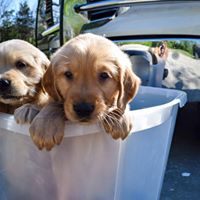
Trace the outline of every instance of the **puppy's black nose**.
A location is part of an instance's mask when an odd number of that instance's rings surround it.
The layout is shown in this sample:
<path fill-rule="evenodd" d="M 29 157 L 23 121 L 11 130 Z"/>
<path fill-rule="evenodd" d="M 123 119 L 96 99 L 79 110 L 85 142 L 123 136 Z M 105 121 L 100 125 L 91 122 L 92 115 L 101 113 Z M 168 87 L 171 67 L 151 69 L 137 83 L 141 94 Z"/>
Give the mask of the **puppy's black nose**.
<path fill-rule="evenodd" d="M 93 104 L 84 102 L 79 103 L 75 104 L 74 103 L 73 108 L 74 110 L 78 116 L 82 118 L 87 117 L 89 117 L 92 113 L 93 112 L 95 107 L 94 106 Z"/>
<path fill-rule="evenodd" d="M 11 84 L 10 80 L 4 79 L 0 79 L 0 92 L 2 92 L 6 91 L 10 88 L 10 84 Z"/>

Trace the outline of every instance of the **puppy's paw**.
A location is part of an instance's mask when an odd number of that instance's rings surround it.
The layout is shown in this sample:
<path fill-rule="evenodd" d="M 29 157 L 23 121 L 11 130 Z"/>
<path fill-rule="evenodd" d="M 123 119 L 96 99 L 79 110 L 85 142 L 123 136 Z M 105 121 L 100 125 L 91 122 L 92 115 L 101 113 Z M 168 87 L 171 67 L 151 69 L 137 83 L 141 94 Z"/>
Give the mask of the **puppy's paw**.
<path fill-rule="evenodd" d="M 39 107 L 33 104 L 24 104 L 24 105 L 16 109 L 14 113 L 14 117 L 16 122 L 20 124 L 29 123 L 33 122 L 32 121 L 38 113 L 39 113 L 40 109 Z"/>
<path fill-rule="evenodd" d="M 61 121 L 57 119 L 52 119 L 38 118 L 36 117 L 31 124 L 30 128 L 29 129 L 31 137 L 35 145 L 41 150 L 44 148 L 49 151 L 50 150 L 57 144 L 58 145 L 60 144 L 63 138 L 64 134 L 64 120 Z"/>
<path fill-rule="evenodd" d="M 130 133 L 132 128 L 132 124 L 130 119 L 128 115 L 124 114 L 120 116 L 118 114 L 116 118 L 116 112 L 112 112 L 108 114 L 102 122 L 104 128 L 107 133 L 111 135 L 113 139 L 118 139 L 120 138 L 124 140 L 129 134 Z"/>
<path fill-rule="evenodd" d="M 53 106 L 49 105 L 45 107 L 41 111 L 32 122 L 29 129 L 31 137 L 35 145 L 41 150 L 44 148 L 49 151 L 56 145 L 59 145 L 63 139 L 64 133 L 65 122 L 64 111 L 60 106 L 55 106 L 55 103 Z"/>
<path fill-rule="evenodd" d="M 132 124 L 128 123 L 123 119 L 121 119 L 119 123 L 121 124 L 117 126 L 114 126 L 111 132 L 110 133 L 113 139 L 117 139 L 121 138 L 123 140 L 129 135 L 132 127 Z"/>

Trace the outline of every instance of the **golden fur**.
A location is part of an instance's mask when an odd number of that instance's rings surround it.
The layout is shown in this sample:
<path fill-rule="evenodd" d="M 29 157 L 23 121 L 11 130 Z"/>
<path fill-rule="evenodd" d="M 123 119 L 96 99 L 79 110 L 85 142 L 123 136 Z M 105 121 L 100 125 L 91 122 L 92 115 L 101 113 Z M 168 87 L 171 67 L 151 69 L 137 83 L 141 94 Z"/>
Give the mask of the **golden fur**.
<path fill-rule="evenodd" d="M 155 59 L 154 64 L 158 64 L 156 63 L 161 59 L 166 62 L 166 61 L 168 57 L 169 51 L 167 45 L 167 41 L 163 41 L 158 45 L 160 46 L 155 47 L 151 47 L 149 50 L 149 52 L 152 54 L 154 61 Z"/>
<path fill-rule="evenodd" d="M 43 106 L 47 99 L 47 95 L 42 90 L 41 84 L 41 80 L 49 64 L 48 58 L 38 49 L 29 43 L 22 40 L 14 39 L 0 43 L 0 111 L 8 113 L 13 114 L 14 110 L 22 105 L 29 103 L 33 104 L 36 106 Z M 29 105 L 29 108 L 34 107 L 33 105 Z"/>
<path fill-rule="evenodd" d="M 113 138 L 126 138 L 131 129 L 131 122 L 125 114 L 125 110 L 128 104 L 137 93 L 140 83 L 140 79 L 132 72 L 131 63 L 127 55 L 120 50 L 113 42 L 103 37 L 91 34 L 82 34 L 70 40 L 53 55 L 50 66 L 45 73 L 43 80 L 43 87 L 53 99 L 53 102 L 43 108 L 33 121 L 30 127 L 30 131 L 33 141 L 40 149 L 45 148 L 49 150 L 56 144 L 60 144 L 64 134 L 64 125 L 65 117 L 72 122 L 87 123 L 92 123 L 97 121 L 101 122 L 107 132 L 112 135 Z M 55 122 L 55 117 L 59 123 L 59 127 Z"/>

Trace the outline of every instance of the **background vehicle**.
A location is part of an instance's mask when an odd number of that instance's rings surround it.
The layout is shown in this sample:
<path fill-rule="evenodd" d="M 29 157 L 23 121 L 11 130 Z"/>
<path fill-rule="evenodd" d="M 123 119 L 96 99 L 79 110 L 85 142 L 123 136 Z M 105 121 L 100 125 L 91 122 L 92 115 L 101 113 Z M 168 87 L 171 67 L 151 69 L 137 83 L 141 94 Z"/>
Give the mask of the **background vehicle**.
<path fill-rule="evenodd" d="M 200 44 L 194 44 L 193 47 L 193 54 L 194 58 L 198 59 L 199 57 L 200 59 Z"/>
<path fill-rule="evenodd" d="M 137 1 L 133 0 L 127 1 L 121 1 L 77 0 L 70 1 L 66 0 L 39 0 L 37 11 L 36 36 L 36 40 L 37 46 L 49 55 L 71 38 L 81 33 L 90 32 L 104 36 L 112 40 L 121 46 L 131 57 L 134 61 L 135 71 L 143 79 L 143 85 L 149 85 L 159 87 L 164 87 L 180 89 L 186 91 L 191 102 L 200 101 L 200 79 L 199 60 L 194 60 L 192 55 L 198 56 L 198 50 L 197 46 L 200 30 L 199 22 L 200 12 L 200 1 L 147 1 L 143 0 Z M 158 55 L 158 50 L 160 41 L 165 41 L 167 45 L 168 49 L 167 55 L 163 57 Z"/>

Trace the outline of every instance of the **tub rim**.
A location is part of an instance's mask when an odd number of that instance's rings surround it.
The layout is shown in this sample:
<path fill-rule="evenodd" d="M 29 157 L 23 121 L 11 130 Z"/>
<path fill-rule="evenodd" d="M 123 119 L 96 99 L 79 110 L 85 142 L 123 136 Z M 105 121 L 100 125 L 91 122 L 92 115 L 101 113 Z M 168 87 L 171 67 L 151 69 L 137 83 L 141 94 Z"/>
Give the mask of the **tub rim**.
<path fill-rule="evenodd" d="M 158 126 L 165 122 L 169 118 L 172 113 L 174 108 L 180 106 L 178 107 L 183 107 L 187 101 L 187 96 L 185 92 L 177 90 L 161 88 L 156 88 L 145 86 L 141 86 L 140 89 L 139 94 L 146 94 L 154 92 L 164 95 L 163 93 L 165 92 L 165 96 L 171 95 L 169 96 L 171 97 L 175 96 L 173 100 L 167 103 L 155 106 L 130 111 L 130 116 L 133 121 L 133 127 L 131 132 L 135 133 L 141 131 Z M 99 123 L 96 123 L 88 125 L 66 122 L 65 129 L 65 137 L 72 137 L 85 135 L 92 134 L 101 133 L 105 134 L 105 130 L 101 126 Z M 29 136 L 29 124 L 20 125 L 16 123 L 13 115 L 8 114 L 4 113 L 0 113 L 0 128 L 11 132 Z"/>

